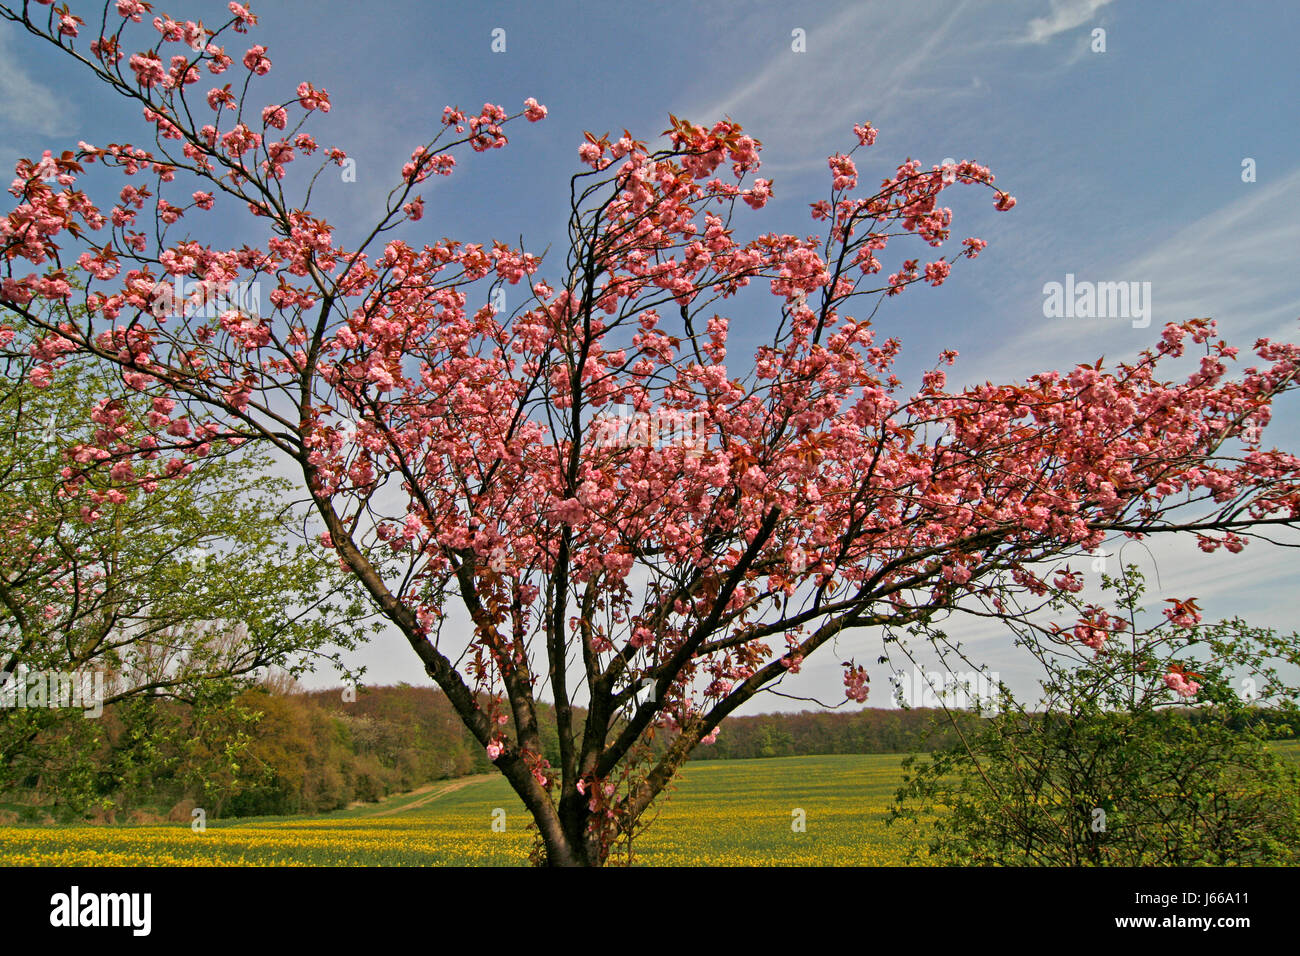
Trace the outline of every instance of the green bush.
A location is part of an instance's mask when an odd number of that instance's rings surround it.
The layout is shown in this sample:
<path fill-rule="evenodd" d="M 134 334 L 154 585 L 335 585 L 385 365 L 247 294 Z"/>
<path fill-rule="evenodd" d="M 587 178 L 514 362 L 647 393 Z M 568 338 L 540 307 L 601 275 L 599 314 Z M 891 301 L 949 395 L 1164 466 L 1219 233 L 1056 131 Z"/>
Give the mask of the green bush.
<path fill-rule="evenodd" d="M 1168 614 L 1157 625 L 1138 631 L 1142 577 L 1131 567 L 1121 580 L 1103 579 L 1106 590 L 1118 592 L 1117 613 L 1099 615 L 1097 606 L 1084 607 L 1086 621 L 1105 623 L 1104 642 L 1091 653 L 1079 653 L 1078 634 L 1096 640 L 1095 632 L 1045 628 L 1019 637 L 1044 662 L 1043 707 L 1029 710 L 1004 690 L 997 713 L 967 734 L 963 743 L 905 761 L 906 776 L 889 821 L 911 831 L 913 860 L 955 865 L 1271 865 L 1300 863 L 1300 774 L 1268 745 L 1267 736 L 1290 736 L 1297 693 L 1279 677 L 1274 662 L 1297 663 L 1297 635 L 1282 636 L 1235 620 L 1201 626 L 1198 613 Z"/>

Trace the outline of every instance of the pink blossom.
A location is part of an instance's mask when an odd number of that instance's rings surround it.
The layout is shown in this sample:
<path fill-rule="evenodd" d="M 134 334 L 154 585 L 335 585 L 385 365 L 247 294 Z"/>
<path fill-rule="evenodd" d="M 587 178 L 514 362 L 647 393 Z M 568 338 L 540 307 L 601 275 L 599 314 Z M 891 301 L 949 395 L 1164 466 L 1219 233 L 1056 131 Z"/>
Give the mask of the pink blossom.
<path fill-rule="evenodd" d="M 329 113 L 331 105 L 328 93 L 323 89 L 316 89 L 311 83 L 303 82 L 298 86 L 297 91 L 300 105 L 306 110 L 318 110 L 324 113 Z"/>
<path fill-rule="evenodd" d="M 772 196 L 771 181 L 757 177 L 752 188 L 743 195 L 744 202 L 752 208 L 761 209 Z"/>
<path fill-rule="evenodd" d="M 951 269 L 951 264 L 943 260 L 939 260 L 926 265 L 924 273 L 926 279 L 931 285 L 936 286 L 941 285 L 950 273 Z"/>
<path fill-rule="evenodd" d="M 155 53 L 149 52 L 135 54 L 130 57 L 129 66 L 136 75 L 138 85 L 149 88 L 160 85 L 167 76 L 161 62 Z"/>
<path fill-rule="evenodd" d="M 287 123 L 288 115 L 282 106 L 271 105 L 264 108 L 262 112 L 262 121 L 264 126 L 270 126 L 281 130 L 285 129 Z"/>
<path fill-rule="evenodd" d="M 271 61 L 265 56 L 266 48 L 260 45 L 255 45 L 248 50 L 243 59 L 243 63 L 246 68 L 258 75 L 265 75 L 271 69 Z"/>
<path fill-rule="evenodd" d="M 870 122 L 862 124 L 855 125 L 852 130 L 857 137 L 860 145 L 869 146 L 873 145 L 876 139 L 877 131 Z"/>
<path fill-rule="evenodd" d="M 1165 685 L 1184 698 L 1191 698 L 1199 692 L 1201 685 L 1180 671 L 1171 671 L 1164 676 Z"/>
<path fill-rule="evenodd" d="M 548 112 L 547 108 L 543 105 L 539 104 L 535 98 L 530 97 L 525 100 L 525 117 L 531 122 L 536 122 L 545 118 Z"/>
<path fill-rule="evenodd" d="M 1187 600 L 1167 599 L 1173 606 L 1162 611 L 1166 618 L 1177 627 L 1189 628 L 1199 624 L 1202 618 L 1195 600 Z"/>
<path fill-rule="evenodd" d="M 869 692 L 869 679 L 865 667 L 857 665 L 851 661 L 845 663 L 846 671 L 843 679 L 846 689 L 846 698 L 861 704 L 867 700 Z"/>
<path fill-rule="evenodd" d="M 233 1 L 228 4 L 229 10 L 235 19 L 235 24 L 234 28 L 236 32 L 243 33 L 247 33 L 247 26 L 257 24 L 258 20 L 257 16 L 251 13 L 246 6 Z"/>
<path fill-rule="evenodd" d="M 116 5 L 116 9 L 119 15 L 137 22 L 141 22 L 143 13 L 147 11 L 146 5 L 140 0 L 117 0 Z"/>

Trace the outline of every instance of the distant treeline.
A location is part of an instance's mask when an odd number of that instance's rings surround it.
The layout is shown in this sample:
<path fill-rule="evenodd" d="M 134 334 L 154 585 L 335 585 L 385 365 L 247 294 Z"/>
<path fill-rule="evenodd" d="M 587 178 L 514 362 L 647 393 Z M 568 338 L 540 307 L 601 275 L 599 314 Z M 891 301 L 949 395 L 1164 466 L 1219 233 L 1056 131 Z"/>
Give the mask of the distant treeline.
<path fill-rule="evenodd" d="M 410 790 L 435 780 L 491 771 L 485 751 L 460 723 L 445 696 L 434 688 L 402 685 L 366 688 L 356 692 L 252 689 L 225 703 L 190 705 L 151 698 L 107 706 L 101 719 L 63 721 L 46 730 L 31 758 L 0 768 L 0 789 L 11 814 L 30 819 L 94 818 L 118 822 L 155 819 L 189 820 L 191 809 L 201 806 L 210 817 L 306 814 L 324 812 Z M 958 742 L 943 711 L 864 709 L 851 712 L 777 713 L 727 719 L 715 743 L 697 748 L 693 759 L 739 759 L 828 754 L 924 752 Z M 552 708 L 538 704 L 545 755 L 554 767 L 560 760 Z M 1267 712 L 1255 713 L 1278 739 L 1295 735 Z M 959 721 L 978 721 L 974 715 L 960 714 Z"/>
<path fill-rule="evenodd" d="M 372 801 L 434 781 L 490 770 L 486 754 L 455 716 L 444 695 L 433 689 L 403 685 L 360 690 L 345 697 L 342 690 L 282 693 L 259 687 L 217 704 L 190 704 L 148 697 L 106 706 L 102 718 L 62 720 L 43 732 L 22 758 L 0 766 L 0 822 L 14 814 L 21 819 L 97 819 L 110 822 L 149 821 L 164 817 L 188 822 L 192 808 L 201 807 L 209 817 L 310 814 L 343 808 L 356 801 Z M 39 714 L 0 711 L 0 720 Z"/>
<path fill-rule="evenodd" d="M 853 712 L 806 711 L 797 713 L 776 713 L 726 719 L 717 741 L 712 746 L 701 746 L 692 755 L 693 759 L 743 759 L 826 754 L 897 753 L 926 752 L 959 744 L 960 739 L 947 715 L 942 710 L 919 708 L 906 710 L 869 708 Z M 1246 722 L 1266 728 L 1265 736 L 1274 739 L 1292 739 L 1297 733 L 1284 716 L 1266 709 L 1250 710 L 1249 717 L 1230 722 L 1233 730 L 1244 730 Z M 981 719 L 969 713 L 955 712 L 953 718 L 964 733 Z M 1195 709 L 1186 713 L 1193 726 L 1207 715 Z"/>
<path fill-rule="evenodd" d="M 795 713 L 776 713 L 728 718 L 722 725 L 718 739 L 712 745 L 698 747 L 692 759 L 742 759 L 831 754 L 909 753 L 943 747 L 955 742 L 957 738 L 942 710 L 919 708 L 907 710 L 869 708 L 851 712 L 806 711 Z M 974 720 L 969 715 L 961 715 L 961 719 Z"/>

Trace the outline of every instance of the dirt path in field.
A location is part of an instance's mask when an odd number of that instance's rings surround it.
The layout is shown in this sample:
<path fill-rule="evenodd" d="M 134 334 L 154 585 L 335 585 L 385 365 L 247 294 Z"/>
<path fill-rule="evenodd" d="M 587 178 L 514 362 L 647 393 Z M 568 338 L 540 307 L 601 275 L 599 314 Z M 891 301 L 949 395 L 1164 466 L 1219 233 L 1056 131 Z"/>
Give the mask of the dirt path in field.
<path fill-rule="evenodd" d="M 438 784 L 429 784 L 411 792 L 415 794 L 423 794 L 416 799 L 402 805 L 379 811 L 367 815 L 379 817 L 399 814 L 422 807 L 445 795 L 467 787 L 493 778 L 496 774 L 482 774 L 459 778 Z"/>

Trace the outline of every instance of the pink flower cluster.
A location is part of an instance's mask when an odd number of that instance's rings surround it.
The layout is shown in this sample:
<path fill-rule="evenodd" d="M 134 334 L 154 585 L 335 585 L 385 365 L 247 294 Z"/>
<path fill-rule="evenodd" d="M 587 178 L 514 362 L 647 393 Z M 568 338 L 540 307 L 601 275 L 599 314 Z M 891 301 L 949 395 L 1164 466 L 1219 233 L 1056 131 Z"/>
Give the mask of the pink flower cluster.
<path fill-rule="evenodd" d="M 1185 674 L 1179 669 L 1175 669 L 1164 675 L 1164 681 L 1166 686 L 1184 698 L 1194 697 L 1202 687 L 1197 681 L 1190 679 L 1191 675 Z"/>

